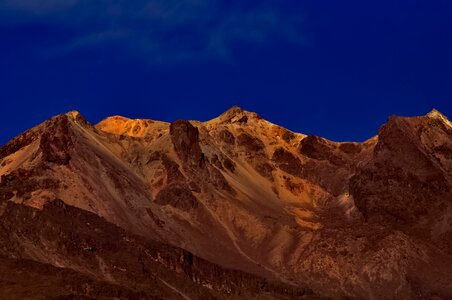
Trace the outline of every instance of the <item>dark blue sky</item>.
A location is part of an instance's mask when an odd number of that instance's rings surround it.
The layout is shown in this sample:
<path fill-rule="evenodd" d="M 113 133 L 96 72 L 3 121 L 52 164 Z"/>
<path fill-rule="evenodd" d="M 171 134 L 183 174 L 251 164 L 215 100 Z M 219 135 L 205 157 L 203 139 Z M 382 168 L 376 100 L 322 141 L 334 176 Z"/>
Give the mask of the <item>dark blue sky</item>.
<path fill-rule="evenodd" d="M 134 118 L 147 118 L 171 121 L 178 119 L 211 119 L 234 104 L 257 112 L 265 118 L 295 131 L 323 136 L 335 140 L 363 140 L 373 136 L 389 115 L 421 115 L 436 107 L 451 118 L 452 110 L 452 0 L 310 1 L 297 0 L 253 1 L 217 0 L 101 0 L 0 0 L 0 144 L 51 116 L 74 109 L 78 110 L 94 123 L 107 116 L 118 114 Z"/>

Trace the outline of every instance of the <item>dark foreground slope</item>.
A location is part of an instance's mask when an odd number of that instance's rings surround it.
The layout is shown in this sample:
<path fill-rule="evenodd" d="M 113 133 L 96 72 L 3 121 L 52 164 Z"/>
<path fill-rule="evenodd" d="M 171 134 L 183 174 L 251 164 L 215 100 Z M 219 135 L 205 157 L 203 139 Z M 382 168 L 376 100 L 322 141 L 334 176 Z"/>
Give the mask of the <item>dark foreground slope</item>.
<path fill-rule="evenodd" d="M 224 299 L 272 299 L 311 298 L 315 296 L 309 289 L 276 283 L 240 271 L 228 270 L 199 258 L 184 250 L 152 241 L 146 241 L 139 237 L 128 234 L 123 230 L 92 213 L 69 206 L 59 199 L 48 203 L 40 210 L 10 202 L 2 206 L 0 225 L 0 262 L 0 295 L 1 299 L 49 298 L 64 299 L 77 296 L 90 298 L 159 299 Z"/>

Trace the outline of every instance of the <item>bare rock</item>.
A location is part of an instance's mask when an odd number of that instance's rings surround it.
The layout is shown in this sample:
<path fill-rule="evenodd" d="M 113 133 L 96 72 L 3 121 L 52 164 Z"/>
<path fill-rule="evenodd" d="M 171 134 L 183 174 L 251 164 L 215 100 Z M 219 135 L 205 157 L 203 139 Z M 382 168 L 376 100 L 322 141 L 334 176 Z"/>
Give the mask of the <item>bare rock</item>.
<path fill-rule="evenodd" d="M 345 153 L 349 155 L 354 155 L 359 154 L 362 150 L 362 146 L 358 143 L 346 142 L 339 144 L 339 149 Z"/>
<path fill-rule="evenodd" d="M 0 148 L 0 160 L 31 144 L 37 137 L 37 133 L 33 130 L 29 130 L 14 138 L 9 142 L 7 144 Z"/>
<path fill-rule="evenodd" d="M 192 125 L 189 121 L 180 120 L 175 122 L 171 123 L 170 128 L 170 133 L 172 142 L 175 150 L 179 158 L 185 163 L 189 166 L 198 167 L 204 167 L 205 163 L 204 155 L 201 150 L 199 143 L 199 132 L 197 128 Z"/>
<path fill-rule="evenodd" d="M 185 211 L 192 209 L 196 209 L 198 206 L 198 201 L 196 197 L 191 193 L 190 188 L 184 185 L 170 184 L 162 189 L 156 196 L 155 203 L 162 205 L 170 205 L 178 209 Z"/>
<path fill-rule="evenodd" d="M 235 138 L 233 134 L 228 130 L 226 129 L 222 129 L 219 133 L 218 135 L 221 141 L 222 141 L 227 144 L 232 145 L 236 144 L 235 143 Z"/>
<path fill-rule="evenodd" d="M 227 157 L 223 157 L 223 159 L 222 164 L 225 169 L 231 172 L 234 172 L 236 167 L 236 163 L 234 161 Z"/>
<path fill-rule="evenodd" d="M 274 180 L 273 176 L 273 172 L 275 169 L 271 164 L 267 163 L 261 163 L 263 164 L 258 164 L 256 167 L 256 171 L 257 171 L 264 177 L 272 181 Z"/>
<path fill-rule="evenodd" d="M 44 161 L 53 163 L 61 165 L 67 165 L 71 158 L 70 152 L 73 145 L 70 134 L 69 129 L 69 124 L 68 117 L 64 115 L 59 115 L 49 120 L 48 124 L 46 129 L 42 135 L 40 141 L 40 149 L 42 153 Z"/>
<path fill-rule="evenodd" d="M 265 146 L 263 142 L 259 139 L 250 135 L 247 133 L 241 133 L 237 138 L 237 143 L 238 145 L 243 147 L 249 151 L 252 152 L 258 152 L 263 150 Z"/>
<path fill-rule="evenodd" d="M 276 162 L 279 168 L 285 172 L 286 172 L 293 175 L 298 176 L 301 174 L 303 167 L 301 162 L 299 158 L 296 157 L 291 153 L 283 148 L 280 147 L 275 150 L 272 157 L 272 160 Z"/>
<path fill-rule="evenodd" d="M 439 164 L 435 159 L 435 148 L 428 147 L 422 140 L 451 140 L 452 136 L 445 130 L 437 131 L 435 137 L 431 136 L 434 132 L 425 129 L 431 126 L 434 121 L 424 117 L 406 118 L 393 117 L 379 130 L 379 138 L 371 161 L 361 167 L 357 173 L 350 181 L 350 190 L 355 199 L 355 203 L 359 209 L 368 220 L 387 222 L 399 226 L 422 224 L 423 222 L 436 223 L 429 218 L 437 218 L 451 206 L 452 193 L 447 179 Z M 452 152 L 451 147 L 448 152 Z"/>
<path fill-rule="evenodd" d="M 331 145 L 324 139 L 314 135 L 310 135 L 303 139 L 300 143 L 299 148 L 299 152 L 304 155 L 312 159 L 321 160 L 326 160 L 336 165 L 342 165 L 346 164 L 346 160 L 342 157 L 336 153 Z"/>
<path fill-rule="evenodd" d="M 295 138 L 295 134 L 292 132 L 286 129 L 285 129 L 283 133 L 282 138 L 284 141 L 288 143 Z"/>

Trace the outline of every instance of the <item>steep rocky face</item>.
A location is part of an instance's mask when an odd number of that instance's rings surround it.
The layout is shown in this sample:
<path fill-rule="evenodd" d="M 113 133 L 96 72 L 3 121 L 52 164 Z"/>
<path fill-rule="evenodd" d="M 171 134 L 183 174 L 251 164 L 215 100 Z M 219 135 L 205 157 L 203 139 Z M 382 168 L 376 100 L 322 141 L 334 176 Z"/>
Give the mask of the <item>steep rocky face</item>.
<path fill-rule="evenodd" d="M 114 116 L 92 126 L 77 111 L 57 116 L 22 134 L 0 149 L 0 224 L 4 230 L 0 234 L 0 258 L 5 265 L 30 271 L 25 277 L 16 272 L 16 283 L 3 281 L 10 291 L 21 292 L 13 286 L 40 289 L 29 282 L 44 275 L 39 267 L 56 273 L 45 278 L 59 287 L 57 295 L 46 285 L 41 285 L 43 294 L 52 296 L 66 295 L 98 297 L 163 298 L 220 299 L 225 296 L 229 298 L 295 299 L 317 295 L 329 298 L 376 299 L 449 298 L 452 294 L 452 193 L 452 124 L 437 110 L 423 117 L 391 117 L 375 137 L 361 143 L 330 141 L 320 137 L 298 134 L 264 120 L 257 114 L 235 107 L 208 122 L 178 121 L 171 123 Z M 75 278 L 74 285 L 67 285 L 69 278 Z M 8 267 L 1 267 L 0 275 L 5 274 Z"/>
<path fill-rule="evenodd" d="M 255 153 L 260 151 L 264 149 L 265 147 L 262 141 L 258 138 L 254 137 L 247 133 L 241 133 L 237 138 L 237 142 L 239 146 L 241 146 L 245 149 L 251 153 Z"/>
<path fill-rule="evenodd" d="M 291 174 L 295 176 L 299 176 L 302 172 L 303 165 L 302 164 L 299 158 L 298 158 L 288 151 L 283 148 L 277 148 L 273 154 L 272 159 L 274 161 L 277 163 L 278 168 L 287 173 Z"/>
<path fill-rule="evenodd" d="M 39 146 L 42 153 L 42 157 L 44 161 L 58 164 L 63 165 L 67 165 L 71 157 L 69 152 L 73 145 L 69 131 L 69 122 L 67 116 L 57 116 L 49 121 L 49 124 L 46 131 L 41 135 L 40 144 Z"/>
<path fill-rule="evenodd" d="M 380 129 L 379 138 L 372 157 L 352 178 L 350 186 L 356 204 L 368 221 L 387 222 L 392 226 L 439 240 L 443 241 L 449 239 L 443 234 L 450 235 L 451 207 L 452 192 L 451 185 L 450 158 L 440 149 L 452 149 L 452 128 L 444 120 L 429 116 L 408 118 L 393 117 Z"/>
<path fill-rule="evenodd" d="M 188 176 L 192 178 L 197 178 L 201 179 L 200 185 L 205 187 L 205 183 L 212 184 L 214 188 L 221 191 L 222 190 L 232 193 L 234 192 L 222 174 L 219 170 L 225 168 L 230 170 L 234 168 L 234 165 L 232 161 L 224 157 L 223 161 L 219 160 L 217 155 L 213 155 L 210 160 L 214 163 L 212 164 L 203 152 L 200 146 L 199 130 L 187 121 L 177 121 L 170 124 L 170 133 L 175 152 L 182 163 Z M 185 192 L 183 194 L 187 196 L 189 194 Z"/>
<path fill-rule="evenodd" d="M 193 126 L 190 122 L 181 120 L 171 123 L 170 130 L 171 140 L 174 146 L 174 149 L 180 159 L 184 162 L 190 166 L 193 166 L 203 168 L 205 163 L 205 159 L 204 155 L 201 150 L 199 143 L 199 132 L 197 128 Z"/>

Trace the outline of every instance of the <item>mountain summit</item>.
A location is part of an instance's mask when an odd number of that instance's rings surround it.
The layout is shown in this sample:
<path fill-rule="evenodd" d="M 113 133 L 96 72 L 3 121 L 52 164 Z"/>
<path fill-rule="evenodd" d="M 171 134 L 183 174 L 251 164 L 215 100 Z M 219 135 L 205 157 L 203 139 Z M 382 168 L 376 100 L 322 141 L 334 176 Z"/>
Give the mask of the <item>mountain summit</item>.
<path fill-rule="evenodd" d="M 119 116 L 109 117 L 97 124 L 91 124 L 79 113 L 74 111 L 54 117 L 16 137 L 0 149 L 0 281 L 0 298 L 56 298 L 73 297 L 145 299 L 315 299 L 319 298 L 386 299 L 452 298 L 452 126 L 446 117 L 435 110 L 425 116 L 413 117 L 390 117 L 375 137 L 361 143 L 349 142 L 341 143 L 293 132 L 263 119 L 257 114 L 235 106 L 216 118 L 205 122 L 180 120 L 172 123 L 141 119 L 134 120 Z"/>

